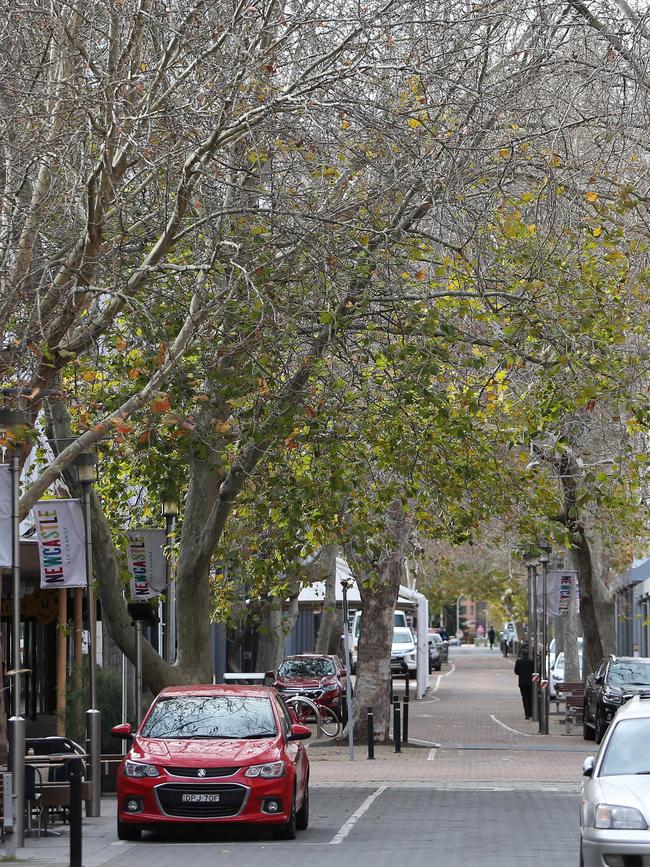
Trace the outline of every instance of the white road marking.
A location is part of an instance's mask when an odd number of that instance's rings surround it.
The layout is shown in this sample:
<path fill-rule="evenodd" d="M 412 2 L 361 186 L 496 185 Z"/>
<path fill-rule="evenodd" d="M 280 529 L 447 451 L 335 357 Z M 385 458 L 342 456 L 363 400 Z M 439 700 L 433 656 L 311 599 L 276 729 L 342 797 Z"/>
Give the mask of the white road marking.
<path fill-rule="evenodd" d="M 441 683 L 443 677 L 447 677 L 452 674 L 455 670 L 455 666 L 456 665 L 452 664 L 449 670 L 443 674 L 438 675 L 437 677 L 435 686 L 433 688 L 433 692 L 437 691 Z"/>
<path fill-rule="evenodd" d="M 518 735 L 530 737 L 535 735 L 529 733 L 525 733 L 515 729 L 509 726 L 498 719 L 491 713 L 490 717 L 493 721 L 507 730 Z"/>
<path fill-rule="evenodd" d="M 410 737 L 408 742 L 422 746 L 428 746 L 436 748 L 440 747 L 440 743 L 431 741 L 414 738 Z"/>
<path fill-rule="evenodd" d="M 340 843 L 346 838 L 360 818 L 362 817 L 376 799 L 386 790 L 387 786 L 381 786 L 365 799 L 360 806 L 347 821 L 343 824 L 330 842 L 332 846 Z"/>
<path fill-rule="evenodd" d="M 435 759 L 437 751 L 437 748 L 434 748 L 429 751 L 428 757 L 428 761 L 429 761 L 433 762 Z"/>

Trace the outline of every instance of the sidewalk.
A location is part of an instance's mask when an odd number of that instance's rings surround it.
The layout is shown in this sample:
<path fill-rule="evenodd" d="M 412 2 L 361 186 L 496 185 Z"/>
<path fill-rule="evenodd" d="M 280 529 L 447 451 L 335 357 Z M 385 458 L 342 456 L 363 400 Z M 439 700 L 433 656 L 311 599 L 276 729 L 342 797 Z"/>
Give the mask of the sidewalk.
<path fill-rule="evenodd" d="M 513 671 L 513 657 L 504 658 L 497 650 L 470 648 L 450 648 L 450 660 L 440 673 L 432 674 L 430 690 L 422 701 L 410 701 L 409 738 L 411 744 L 396 755 L 391 746 L 376 746 L 374 762 L 367 760 L 366 746 L 357 746 L 355 762 L 349 760 L 347 747 L 338 745 L 314 745 L 310 750 L 312 765 L 311 780 L 317 783 L 380 783 L 411 782 L 457 784 L 492 783 L 567 784 L 579 788 L 583 758 L 594 752 L 594 745 L 583 741 L 579 728 L 570 736 L 564 734 L 560 717 L 551 715 L 549 736 L 539 735 L 537 723 L 524 720 L 520 697 Z"/>

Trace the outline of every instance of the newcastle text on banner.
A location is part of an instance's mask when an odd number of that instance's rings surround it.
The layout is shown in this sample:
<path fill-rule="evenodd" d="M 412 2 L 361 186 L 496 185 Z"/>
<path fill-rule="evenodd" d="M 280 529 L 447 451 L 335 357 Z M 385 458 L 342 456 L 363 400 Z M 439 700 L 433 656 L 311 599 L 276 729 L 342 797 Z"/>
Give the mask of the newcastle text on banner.
<path fill-rule="evenodd" d="M 132 529 L 127 531 L 128 541 L 128 565 L 131 578 L 130 593 L 132 599 L 147 599 L 158 595 L 165 590 L 166 576 L 166 563 L 164 549 L 166 538 L 165 531 L 160 529 Z"/>
<path fill-rule="evenodd" d="M 65 500 L 43 500 L 38 502 L 32 510 L 38 542 L 41 573 L 41 589 L 52 589 L 87 586 L 85 555 L 85 540 L 83 514 L 79 500 L 75 499 Z"/>
<path fill-rule="evenodd" d="M 9 464 L 0 464 L 0 567 L 7 568 L 12 568 L 12 482 L 11 469 Z"/>
<path fill-rule="evenodd" d="M 573 570 L 549 570 L 547 574 L 547 615 L 551 617 L 568 614 L 571 596 L 574 587 L 577 583 L 577 573 Z M 537 611 L 541 614 L 543 603 L 542 580 L 538 575 L 537 584 Z"/>

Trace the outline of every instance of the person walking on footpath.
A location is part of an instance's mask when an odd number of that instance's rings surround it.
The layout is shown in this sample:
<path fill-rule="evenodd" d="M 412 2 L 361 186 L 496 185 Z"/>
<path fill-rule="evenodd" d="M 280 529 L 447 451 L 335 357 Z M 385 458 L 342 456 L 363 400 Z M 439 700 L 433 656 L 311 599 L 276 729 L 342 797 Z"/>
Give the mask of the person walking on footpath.
<path fill-rule="evenodd" d="M 495 639 L 495 630 L 491 627 L 490 627 L 487 634 L 488 639 L 489 643 L 490 649 L 491 651 L 493 648 L 494 643 Z"/>
<path fill-rule="evenodd" d="M 530 658 L 528 648 L 523 648 L 520 658 L 515 661 L 514 672 L 518 677 L 518 683 L 523 705 L 525 718 L 527 720 L 531 719 L 532 715 L 532 679 L 534 664 Z"/>

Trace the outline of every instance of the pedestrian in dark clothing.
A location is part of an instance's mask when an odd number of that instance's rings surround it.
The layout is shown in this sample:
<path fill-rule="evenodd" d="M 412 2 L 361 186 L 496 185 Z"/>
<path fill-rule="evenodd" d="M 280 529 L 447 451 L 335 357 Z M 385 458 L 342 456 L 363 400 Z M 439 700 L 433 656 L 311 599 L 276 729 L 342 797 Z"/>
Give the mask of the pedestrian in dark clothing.
<path fill-rule="evenodd" d="M 495 630 L 491 627 L 490 627 L 487 634 L 488 640 L 489 642 L 490 650 L 494 649 L 493 648 L 495 637 Z"/>
<path fill-rule="evenodd" d="M 514 672 L 518 677 L 518 683 L 524 709 L 525 719 L 531 719 L 532 715 L 532 678 L 534 667 L 533 661 L 531 660 L 527 649 L 523 649 L 521 657 L 516 660 L 514 668 Z"/>

